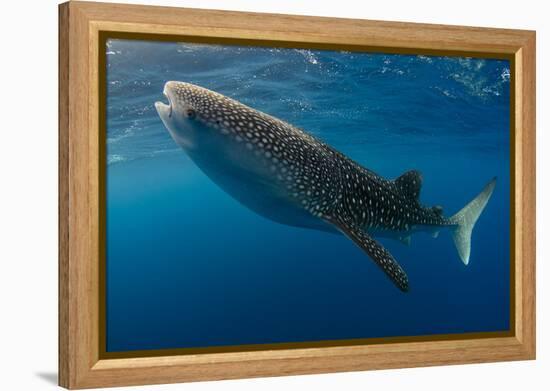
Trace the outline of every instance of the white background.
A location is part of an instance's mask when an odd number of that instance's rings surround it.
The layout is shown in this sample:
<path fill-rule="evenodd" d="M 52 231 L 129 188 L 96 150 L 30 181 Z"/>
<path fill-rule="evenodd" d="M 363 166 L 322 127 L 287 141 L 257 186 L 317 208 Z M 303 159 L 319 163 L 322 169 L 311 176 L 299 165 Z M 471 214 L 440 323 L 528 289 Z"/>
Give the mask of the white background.
<path fill-rule="evenodd" d="M 57 368 L 57 0 L 52 0 L 2 1 L 0 77 L 1 116 L 0 127 L 0 261 L 0 298 L 1 310 L 0 332 L 1 390 L 39 390 L 55 388 Z M 525 389 L 532 390 L 548 389 L 550 385 L 550 348 L 548 340 L 548 323 L 550 310 L 548 300 L 548 268 L 546 262 L 549 255 L 548 230 L 549 190 L 548 180 L 550 136 L 545 132 L 548 121 L 548 16 L 542 0 L 503 1 L 457 0 L 452 2 L 419 0 L 383 1 L 340 0 L 330 1 L 300 0 L 220 0 L 140 1 L 136 3 L 326 16 L 529 29 L 537 30 L 537 120 L 538 182 L 537 301 L 538 357 L 537 361 L 378 371 L 354 373 L 184 384 L 141 388 L 160 390 L 241 390 L 318 389 L 363 390 L 367 389 L 447 390 L 482 389 L 511 390 Z"/>

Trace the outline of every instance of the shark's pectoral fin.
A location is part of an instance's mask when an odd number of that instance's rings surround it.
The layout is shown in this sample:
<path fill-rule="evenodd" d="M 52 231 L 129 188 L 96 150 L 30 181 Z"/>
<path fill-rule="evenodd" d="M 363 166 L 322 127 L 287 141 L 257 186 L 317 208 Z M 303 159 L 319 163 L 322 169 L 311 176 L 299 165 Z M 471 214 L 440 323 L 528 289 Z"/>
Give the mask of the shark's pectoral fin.
<path fill-rule="evenodd" d="M 369 235 L 361 229 L 357 227 L 352 223 L 342 218 L 337 217 L 325 219 L 330 223 L 336 226 L 343 234 L 349 238 L 365 252 L 386 274 L 399 289 L 405 292 L 409 289 L 407 276 L 405 272 L 386 249 Z"/>

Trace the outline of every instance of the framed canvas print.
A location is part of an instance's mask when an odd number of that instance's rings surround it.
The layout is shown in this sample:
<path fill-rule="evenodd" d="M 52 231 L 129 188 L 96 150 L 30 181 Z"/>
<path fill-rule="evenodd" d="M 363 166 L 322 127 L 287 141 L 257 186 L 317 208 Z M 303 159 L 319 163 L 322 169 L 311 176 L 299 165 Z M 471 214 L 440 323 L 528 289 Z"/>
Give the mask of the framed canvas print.
<path fill-rule="evenodd" d="M 59 384 L 68 388 L 83 388 L 528 359 L 535 358 L 535 32 L 526 31 L 78 2 L 60 4 L 60 306 Z"/>

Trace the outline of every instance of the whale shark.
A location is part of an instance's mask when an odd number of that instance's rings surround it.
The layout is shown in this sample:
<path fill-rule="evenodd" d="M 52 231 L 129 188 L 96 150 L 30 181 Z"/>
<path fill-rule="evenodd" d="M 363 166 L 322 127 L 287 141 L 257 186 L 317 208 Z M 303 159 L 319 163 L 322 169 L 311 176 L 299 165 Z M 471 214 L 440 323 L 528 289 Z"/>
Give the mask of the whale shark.
<path fill-rule="evenodd" d="M 416 170 L 407 171 L 395 179 L 387 179 L 364 167 L 307 132 L 284 121 L 245 105 L 231 98 L 197 85 L 178 81 L 170 81 L 165 84 L 163 93 L 168 102 L 156 102 L 155 106 L 159 116 L 173 139 L 208 177 L 238 202 L 256 213 L 277 223 L 341 234 L 348 238 L 366 253 L 401 291 L 409 291 L 408 275 L 385 247 L 375 237 L 389 237 L 409 244 L 412 233 L 427 232 L 436 237 L 443 228 L 451 232 L 459 257 L 466 266 L 469 262 L 472 230 L 494 191 L 496 178 L 491 179 L 477 196 L 453 216 L 445 217 L 441 206 L 423 206 L 419 199 L 422 183 L 422 174 Z"/>

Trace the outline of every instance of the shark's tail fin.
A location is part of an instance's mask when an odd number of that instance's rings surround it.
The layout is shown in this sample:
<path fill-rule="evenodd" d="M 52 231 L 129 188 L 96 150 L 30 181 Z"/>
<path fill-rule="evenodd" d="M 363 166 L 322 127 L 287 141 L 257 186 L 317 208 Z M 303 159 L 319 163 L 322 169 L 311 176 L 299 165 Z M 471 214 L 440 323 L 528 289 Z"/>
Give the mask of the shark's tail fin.
<path fill-rule="evenodd" d="M 462 262 L 467 266 L 469 262 L 471 243 L 471 237 L 472 231 L 479 217 L 480 216 L 493 192 L 496 182 L 496 177 L 489 182 L 479 194 L 462 209 L 449 219 L 451 222 L 457 225 L 452 234 L 455 245 Z"/>

